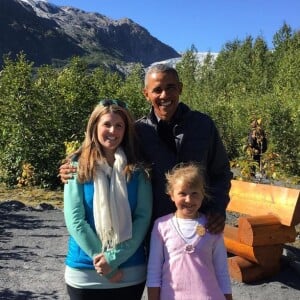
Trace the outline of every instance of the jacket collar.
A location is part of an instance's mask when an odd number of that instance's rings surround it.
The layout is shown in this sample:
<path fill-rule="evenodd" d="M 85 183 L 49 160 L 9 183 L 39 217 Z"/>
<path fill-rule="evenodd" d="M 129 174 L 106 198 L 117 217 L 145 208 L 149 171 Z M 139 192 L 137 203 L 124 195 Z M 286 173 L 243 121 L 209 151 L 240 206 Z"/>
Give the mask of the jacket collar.
<path fill-rule="evenodd" d="M 191 111 L 189 107 L 185 104 L 183 102 L 179 102 L 178 106 L 175 113 L 173 117 L 171 118 L 170 123 L 174 124 L 178 124 L 178 122 L 182 120 L 187 113 Z M 153 123 L 157 125 L 159 121 L 159 120 L 154 111 L 153 107 L 152 107 L 150 112 L 149 116 L 148 116 Z"/>

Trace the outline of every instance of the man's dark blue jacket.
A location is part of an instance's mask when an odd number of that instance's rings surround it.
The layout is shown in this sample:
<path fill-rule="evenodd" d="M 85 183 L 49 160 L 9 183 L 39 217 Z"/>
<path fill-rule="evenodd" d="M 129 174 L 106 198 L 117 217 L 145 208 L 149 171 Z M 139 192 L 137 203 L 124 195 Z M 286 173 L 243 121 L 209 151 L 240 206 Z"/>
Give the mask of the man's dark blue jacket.
<path fill-rule="evenodd" d="M 161 126 L 162 121 L 158 121 L 152 109 L 149 115 L 137 120 L 136 127 L 142 154 L 144 160 L 151 165 L 152 171 L 153 207 L 153 220 L 159 217 L 175 211 L 175 206 L 166 193 L 165 186 L 166 184 L 165 173 L 170 170 L 178 163 L 191 161 L 200 163 L 205 171 L 206 183 L 210 197 L 202 209 L 204 212 L 211 211 L 220 212 L 225 214 L 226 207 L 229 201 L 229 196 L 230 182 L 232 178 L 228 157 L 216 127 L 213 121 L 209 116 L 198 111 L 193 111 L 185 104 L 179 103 L 177 110 L 171 121 L 163 126 Z"/>

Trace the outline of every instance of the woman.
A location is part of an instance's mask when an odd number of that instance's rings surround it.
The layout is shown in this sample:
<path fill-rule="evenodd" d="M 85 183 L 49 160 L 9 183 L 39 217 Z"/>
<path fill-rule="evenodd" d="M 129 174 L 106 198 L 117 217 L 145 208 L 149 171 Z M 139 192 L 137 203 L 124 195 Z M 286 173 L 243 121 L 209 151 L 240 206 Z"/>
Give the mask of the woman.
<path fill-rule="evenodd" d="M 152 193 L 150 181 L 145 170 L 137 161 L 134 125 L 133 120 L 124 102 L 117 100 L 103 100 L 97 105 L 89 118 L 84 141 L 79 151 L 75 153 L 73 163 L 78 164 L 77 173 L 64 187 L 64 210 L 66 226 L 70 234 L 69 248 L 66 260 L 65 280 L 70 299 L 115 299 L 119 298 L 140 299 L 143 293 L 146 275 L 146 263 L 143 242 L 150 223 L 152 208 Z"/>

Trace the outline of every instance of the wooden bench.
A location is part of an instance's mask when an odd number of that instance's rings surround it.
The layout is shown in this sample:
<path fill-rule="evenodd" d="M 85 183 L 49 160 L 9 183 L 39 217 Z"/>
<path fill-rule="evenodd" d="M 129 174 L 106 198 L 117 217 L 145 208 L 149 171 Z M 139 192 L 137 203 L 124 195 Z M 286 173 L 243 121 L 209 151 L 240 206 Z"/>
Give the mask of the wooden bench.
<path fill-rule="evenodd" d="M 237 227 L 226 224 L 224 232 L 224 240 L 227 251 L 234 256 L 228 258 L 229 271 L 231 278 L 241 282 L 251 282 L 267 278 L 274 275 L 279 272 L 284 243 L 294 242 L 296 238 L 297 234 L 295 226 L 300 223 L 300 208 L 299 191 L 300 190 L 263 184 L 232 180 L 230 192 L 230 202 L 227 208 L 227 212 L 237 212 L 239 215 Z"/>

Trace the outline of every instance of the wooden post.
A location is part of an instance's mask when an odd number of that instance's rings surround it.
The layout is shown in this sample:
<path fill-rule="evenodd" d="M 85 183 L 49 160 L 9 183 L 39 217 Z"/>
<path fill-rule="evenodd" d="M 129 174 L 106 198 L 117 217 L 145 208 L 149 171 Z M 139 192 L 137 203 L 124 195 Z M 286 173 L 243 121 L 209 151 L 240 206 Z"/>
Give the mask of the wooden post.
<path fill-rule="evenodd" d="M 269 266 L 275 263 L 277 264 L 280 260 L 283 250 L 283 244 L 272 245 L 262 246 L 250 246 L 243 243 L 239 241 L 238 234 L 238 228 L 230 226 L 225 226 L 224 235 L 224 241 L 226 248 L 228 252 L 242 257 L 248 260 L 263 266 Z"/>
<path fill-rule="evenodd" d="M 267 245 L 282 244 L 291 242 L 295 241 L 297 234 L 295 227 L 282 225 L 277 217 L 271 214 L 267 214 L 269 215 L 258 216 L 240 217 L 238 221 L 238 237 L 239 241 L 247 245 L 252 246 L 260 246 Z"/>
<path fill-rule="evenodd" d="M 230 277 L 235 280 L 241 282 L 249 283 L 255 281 L 261 280 L 275 275 L 280 271 L 280 262 L 277 262 L 276 264 L 268 266 L 262 266 L 249 261 L 239 256 L 235 256 L 228 258 L 228 265 Z"/>
<path fill-rule="evenodd" d="M 300 190 L 283 187 L 239 181 L 237 180 L 231 180 L 230 201 L 227 208 L 228 211 L 233 211 L 252 216 L 263 215 L 271 213 L 279 218 L 281 224 L 288 226 L 295 226 L 300 223 L 300 202 L 299 198 Z"/>
<path fill-rule="evenodd" d="M 244 282 L 250 282 L 266 278 L 275 274 L 280 271 L 280 263 L 284 244 L 288 242 L 294 242 L 297 234 L 295 226 L 300 223 L 300 190 L 263 184 L 232 180 L 230 192 L 230 201 L 226 210 L 239 213 L 238 227 L 226 225 L 224 232 L 224 241 L 228 252 L 237 256 L 228 259 L 229 271 L 232 278 Z"/>

